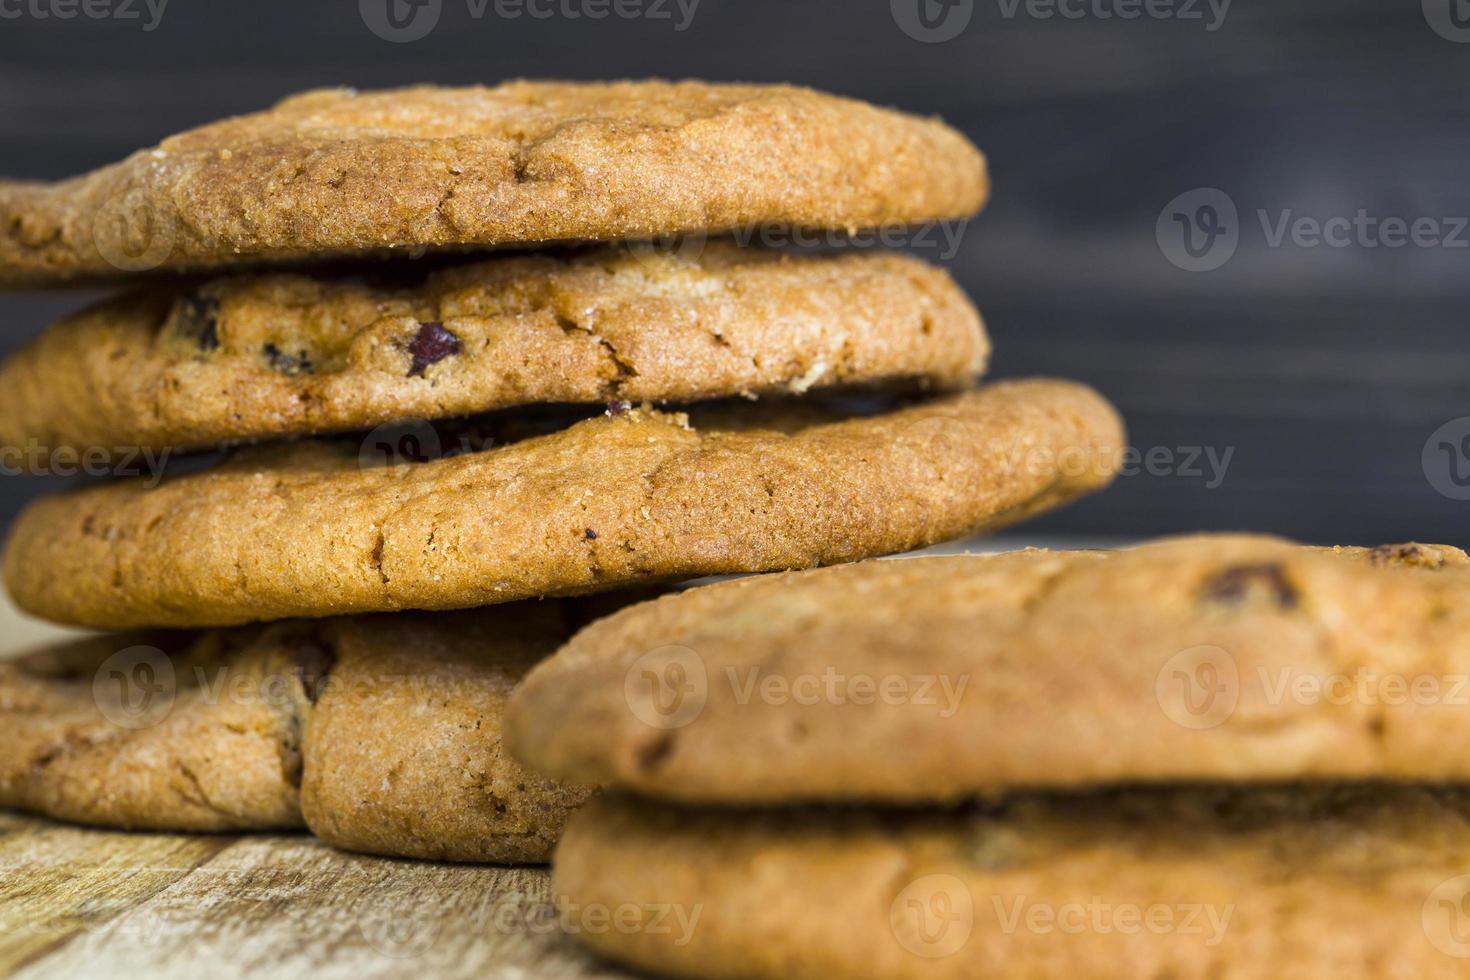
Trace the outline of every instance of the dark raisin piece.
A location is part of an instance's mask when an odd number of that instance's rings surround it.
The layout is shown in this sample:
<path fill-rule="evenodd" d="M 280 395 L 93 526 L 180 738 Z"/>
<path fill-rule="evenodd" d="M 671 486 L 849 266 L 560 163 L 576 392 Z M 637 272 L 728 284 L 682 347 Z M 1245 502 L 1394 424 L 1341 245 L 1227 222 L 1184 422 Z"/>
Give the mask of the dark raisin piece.
<path fill-rule="evenodd" d="M 173 321 L 175 332 L 192 341 L 201 352 L 210 352 L 219 348 L 218 323 L 219 304 L 217 299 L 195 295 L 180 299 L 174 308 Z"/>
<path fill-rule="evenodd" d="M 336 660 L 334 652 L 311 639 L 300 638 L 293 641 L 287 649 L 292 670 L 301 684 L 306 696 L 311 703 L 316 703 L 324 689 Z"/>
<path fill-rule="evenodd" d="M 295 354 L 291 354 L 283 351 L 273 343 L 266 343 L 263 348 L 263 353 L 271 367 L 278 372 L 290 376 L 295 376 L 312 372 L 312 365 L 307 352 L 303 350 Z"/>
<path fill-rule="evenodd" d="M 461 342 L 455 334 L 449 331 L 440 322 L 428 322 L 420 324 L 416 334 L 406 347 L 413 359 L 407 376 L 423 376 L 427 367 L 461 351 Z"/>
<path fill-rule="evenodd" d="M 1294 609 L 1299 603 L 1299 593 L 1287 577 L 1285 571 L 1278 563 L 1236 566 L 1224 569 L 1205 582 L 1202 593 L 1208 600 L 1233 604 L 1243 603 L 1256 594 L 1264 593 L 1281 609 Z"/>
<path fill-rule="evenodd" d="M 1429 550 L 1417 544 L 1410 543 L 1395 545 L 1383 545 L 1370 550 L 1369 561 L 1375 565 L 1404 566 L 1435 569 L 1443 567 L 1445 563 L 1443 555 Z"/>
<path fill-rule="evenodd" d="M 585 538 L 588 540 L 596 540 L 599 536 L 597 532 L 594 529 L 588 528 L 585 531 Z"/>
<path fill-rule="evenodd" d="M 623 400 L 614 400 L 607 403 L 606 414 L 610 416 L 616 416 L 624 414 L 630 411 L 632 407 L 631 401 Z"/>

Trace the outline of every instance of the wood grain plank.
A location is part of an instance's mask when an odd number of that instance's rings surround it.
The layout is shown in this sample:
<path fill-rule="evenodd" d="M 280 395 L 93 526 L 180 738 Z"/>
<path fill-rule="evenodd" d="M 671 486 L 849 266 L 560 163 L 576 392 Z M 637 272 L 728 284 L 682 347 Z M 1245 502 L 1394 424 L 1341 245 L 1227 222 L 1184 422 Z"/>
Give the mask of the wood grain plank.
<path fill-rule="evenodd" d="M 63 949 L 76 939 L 107 930 L 119 917 L 191 872 L 231 845 L 233 838 L 103 833 L 0 813 L 0 976 L 12 973 Z"/>
<path fill-rule="evenodd" d="M 74 875 L 48 869 L 48 858 L 33 857 L 33 891 L 44 891 L 52 880 L 72 881 L 68 894 L 88 892 L 94 901 L 115 901 L 116 912 L 29 960 L 15 975 L 30 980 L 55 977 L 241 977 L 253 975 L 303 975 L 357 979 L 413 973 L 438 977 L 513 978 L 623 978 L 629 976 L 598 964 L 575 946 L 550 900 L 549 874 L 543 869 L 471 867 L 389 860 L 342 854 L 306 837 L 262 836 L 232 842 L 198 865 L 181 869 L 177 849 L 182 841 L 205 847 L 207 839 L 143 837 L 133 846 L 125 835 L 100 834 L 88 853 L 112 856 L 76 882 L 78 842 L 59 830 L 36 830 L 37 845 Z"/>

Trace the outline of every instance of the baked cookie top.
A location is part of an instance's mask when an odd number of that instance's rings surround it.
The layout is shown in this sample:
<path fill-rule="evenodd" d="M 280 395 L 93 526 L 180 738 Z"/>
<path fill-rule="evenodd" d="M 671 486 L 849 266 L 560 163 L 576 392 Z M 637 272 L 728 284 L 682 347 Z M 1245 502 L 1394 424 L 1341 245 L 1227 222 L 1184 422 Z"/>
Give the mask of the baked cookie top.
<path fill-rule="evenodd" d="M 1470 740 L 1470 559 L 1459 549 L 1429 545 L 1317 549 L 1267 537 L 1228 535 L 1176 538 L 1118 552 L 1024 552 L 875 562 L 711 585 L 637 606 L 587 628 L 525 681 L 508 714 L 509 745 L 530 768 L 565 780 L 620 786 L 668 799 L 729 803 L 864 799 L 913 802 L 947 800 L 1033 787 L 1071 787 L 1124 782 L 1357 778 L 1446 780 L 1470 777 L 1470 756 L 1445 749 Z"/>
<path fill-rule="evenodd" d="M 167 479 L 118 481 L 36 501 L 15 522 L 4 561 L 11 595 L 27 611 L 59 621 L 103 627 L 221 625 L 255 620 L 414 608 L 463 608 L 551 594 L 600 591 L 638 582 L 837 563 L 924 546 L 1018 520 L 1107 484 L 1122 460 L 1123 428 L 1112 407 L 1089 388 L 1062 381 L 1036 380 L 1003 383 L 865 416 L 822 406 L 809 399 L 698 409 L 686 417 L 621 404 L 568 428 L 511 442 L 492 433 L 489 448 L 423 462 L 388 465 L 376 446 L 321 441 L 254 447 L 211 469 Z"/>
<path fill-rule="evenodd" d="M 229 442 L 369 428 L 385 422 L 444 417 L 541 402 L 676 401 L 888 383 L 941 388 L 965 387 L 984 367 L 990 349 L 977 313 L 948 274 L 909 257 L 869 252 L 800 257 L 714 242 L 672 254 L 613 246 L 574 253 L 463 261 L 398 283 L 356 276 L 240 275 L 189 286 L 158 286 L 108 300 L 51 327 L 0 365 L 0 444 L 81 453 L 137 446 L 154 452 L 200 448 Z"/>
<path fill-rule="evenodd" d="M 0 285 L 47 285 L 156 269 L 182 269 L 447 247 L 530 245 L 559 240 L 599 240 L 713 233 L 769 227 L 851 230 L 970 216 L 989 194 L 984 157 L 962 135 L 940 122 L 798 87 L 658 81 L 584 82 L 512 81 L 493 87 L 419 87 L 371 92 L 332 88 L 293 96 L 264 111 L 223 120 L 166 139 L 111 166 L 58 183 L 0 183 Z"/>
<path fill-rule="evenodd" d="M 572 817 L 555 857 L 553 889 L 572 909 L 625 908 L 626 929 L 577 929 L 577 938 L 607 956 L 661 976 L 921 980 L 970 980 L 977 977 L 1204 978 L 1271 980 L 1281 977 L 1462 977 L 1469 947 L 1462 920 L 1470 853 L 1470 800 L 1463 788 L 1356 785 L 1314 788 L 1169 787 L 1021 798 L 992 807 L 890 812 L 859 809 L 702 811 L 612 798 L 596 799 Z"/>
<path fill-rule="evenodd" d="M 530 776 L 501 750 L 501 711 L 510 691 L 527 670 L 601 609 L 582 602 L 513 605 L 458 613 L 335 619 L 196 633 L 111 634 L 0 663 L 0 717 L 8 737 L 0 747 L 0 806 L 28 809 L 60 819 L 111 827 L 182 831 L 251 830 L 302 826 L 337 846 L 399 856 L 459 860 L 539 861 L 547 858 L 566 815 L 587 793 Z"/>

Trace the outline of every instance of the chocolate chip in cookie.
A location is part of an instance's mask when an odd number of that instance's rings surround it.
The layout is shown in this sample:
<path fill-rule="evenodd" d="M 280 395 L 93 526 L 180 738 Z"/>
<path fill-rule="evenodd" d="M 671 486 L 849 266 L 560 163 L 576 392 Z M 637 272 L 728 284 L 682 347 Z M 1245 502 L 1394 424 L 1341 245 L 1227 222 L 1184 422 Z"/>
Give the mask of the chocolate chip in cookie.
<path fill-rule="evenodd" d="M 278 372 L 292 377 L 311 373 L 313 369 L 308 353 L 303 350 L 294 354 L 283 351 L 275 343 L 266 343 L 262 351 L 271 368 Z"/>
<path fill-rule="evenodd" d="M 200 352 L 211 352 L 219 348 L 218 323 L 219 304 L 217 299 L 196 295 L 182 297 L 176 304 L 171 319 L 174 331 L 179 335 L 191 340 Z"/>

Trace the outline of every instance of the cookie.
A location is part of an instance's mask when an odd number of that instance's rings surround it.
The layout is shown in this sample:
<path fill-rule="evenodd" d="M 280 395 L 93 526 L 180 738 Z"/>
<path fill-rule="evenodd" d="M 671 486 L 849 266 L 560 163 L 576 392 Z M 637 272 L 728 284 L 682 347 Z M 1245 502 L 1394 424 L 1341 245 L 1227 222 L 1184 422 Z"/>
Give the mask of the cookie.
<path fill-rule="evenodd" d="M 1164 788 L 1017 800 L 1002 806 L 927 812 L 828 811 L 810 812 L 689 811 L 622 800 L 597 800 L 573 817 L 554 860 L 554 888 L 580 940 L 609 957 L 661 975 L 713 978 L 940 980 L 983 977 L 1053 977 L 1266 980 L 1331 976 L 1365 980 L 1463 977 L 1469 949 L 1462 918 L 1470 877 L 1470 798 L 1463 789 L 1368 786 L 1314 789 Z"/>
<path fill-rule="evenodd" d="M 1004 383 L 865 416 L 827 410 L 808 399 L 675 415 L 621 405 L 565 429 L 423 463 L 379 464 L 370 447 L 318 442 L 255 447 L 216 467 L 151 485 L 146 479 L 119 481 L 35 501 L 15 521 L 5 554 L 6 582 L 19 607 L 58 622 L 110 627 L 223 625 L 255 620 L 420 608 L 465 608 L 538 596 L 603 591 L 642 582 L 837 563 L 915 548 L 1010 523 L 1107 484 L 1121 459 L 1122 429 L 1115 411 L 1091 389 L 1063 381 L 1033 380 Z"/>
<path fill-rule="evenodd" d="M 463 415 L 530 403 L 690 400 L 885 383 L 951 388 L 966 386 L 984 367 L 990 348 L 973 307 L 946 273 L 897 254 L 865 253 L 800 257 L 712 242 L 685 255 L 620 248 L 462 262 L 404 283 L 282 274 L 218 279 L 196 287 L 155 287 L 101 303 L 50 328 L 0 366 L 0 444 L 77 452 L 138 447 L 156 453 L 247 440 L 362 429 L 393 421 Z"/>
<path fill-rule="evenodd" d="M 737 803 L 837 800 L 944 801 L 1034 787 L 1069 788 L 1119 782 L 1470 778 L 1470 647 L 1470 558 L 1454 547 L 1410 545 L 1368 549 L 1315 549 L 1265 537 L 1223 535 L 1168 539 L 1121 552 L 1023 552 L 877 562 L 710 585 L 626 610 L 587 629 L 529 676 L 507 713 L 508 744 L 530 769 L 564 781 L 616 786 L 671 800 Z"/>
<path fill-rule="evenodd" d="M 176 135 L 119 163 L 56 184 L 0 182 L 0 285 L 45 285 L 154 269 L 188 269 L 447 247 L 490 246 L 799 228 L 851 230 L 970 216 L 984 204 L 989 187 L 984 158 L 961 134 L 939 122 L 793 86 L 654 82 L 513 82 L 493 87 L 419 87 L 373 92 L 332 89 L 302 93 L 259 113 L 231 118 Z"/>
<path fill-rule="evenodd" d="M 523 772 L 501 749 L 500 719 L 505 698 L 526 670 L 585 621 L 585 612 L 572 603 L 544 603 L 458 613 L 297 622 L 202 633 L 103 636 L 0 665 L 0 714 L 9 737 L 0 748 L 0 805 L 91 825 L 171 831 L 232 831 L 306 827 L 338 847 L 396 856 L 466 861 L 521 862 L 545 860 L 568 813 L 586 797 L 585 791 L 556 785 Z"/>

